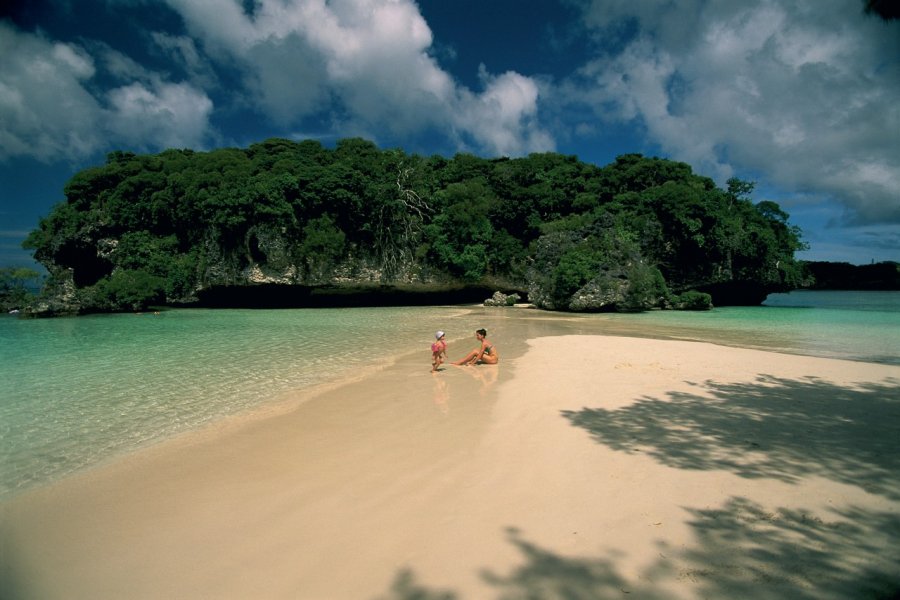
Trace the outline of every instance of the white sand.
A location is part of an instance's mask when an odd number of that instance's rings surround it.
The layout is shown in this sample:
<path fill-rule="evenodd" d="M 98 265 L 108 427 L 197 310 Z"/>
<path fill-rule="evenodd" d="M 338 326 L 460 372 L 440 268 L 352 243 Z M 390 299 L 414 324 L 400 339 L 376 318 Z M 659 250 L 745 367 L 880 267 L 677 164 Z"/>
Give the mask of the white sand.
<path fill-rule="evenodd" d="M 431 376 L 426 356 L 325 393 L 289 412 L 222 430 L 182 438 L 14 499 L 0 510 L 0 598 L 255 598 L 354 599 L 467 598 L 825 598 L 876 597 L 900 590 L 900 367 L 769 353 L 697 343 L 594 336 L 570 335 L 532 339 L 524 356 L 504 348 L 500 366 L 452 367 Z"/>

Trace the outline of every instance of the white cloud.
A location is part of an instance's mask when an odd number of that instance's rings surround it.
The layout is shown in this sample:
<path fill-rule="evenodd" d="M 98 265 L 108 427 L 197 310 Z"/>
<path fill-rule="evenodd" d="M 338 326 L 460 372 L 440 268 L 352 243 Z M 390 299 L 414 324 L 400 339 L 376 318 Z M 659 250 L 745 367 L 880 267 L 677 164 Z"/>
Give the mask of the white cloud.
<path fill-rule="evenodd" d="M 603 120 L 640 120 L 650 139 L 675 159 L 687 161 L 703 172 L 714 173 L 721 181 L 736 170 L 764 175 L 770 183 L 838 199 L 847 207 L 845 222 L 900 221 L 900 104 L 900 59 L 896 52 L 897 27 L 863 15 L 860 4 L 838 0 L 793 2 L 726 0 L 701 6 L 698 2 L 660 4 L 624 1 L 596 0 L 585 7 L 585 18 L 600 40 L 620 35 L 624 19 L 637 19 L 640 33 L 617 54 L 596 57 L 562 88 L 578 101 L 590 105 Z"/>
<path fill-rule="evenodd" d="M 84 51 L 75 46 L 52 42 L 40 36 L 19 32 L 7 23 L 0 22 L 0 160 L 18 156 L 32 156 L 42 160 L 51 160 L 59 157 L 88 155 L 100 145 L 98 126 L 101 108 L 96 100 L 85 89 L 84 84 L 95 74 L 94 62 Z"/>
<path fill-rule="evenodd" d="M 35 156 L 43 159 L 82 158 L 121 144 L 135 150 L 153 150 L 168 146 L 201 146 L 213 136 L 210 125 L 213 108 L 210 94 L 222 95 L 233 106 L 249 106 L 278 127 L 304 127 L 313 119 L 339 123 L 342 132 L 365 132 L 373 137 L 417 135 L 441 130 L 462 149 L 513 155 L 556 147 L 551 134 L 539 124 L 538 112 L 542 91 L 536 80 L 518 73 L 481 74 L 482 90 L 467 90 L 439 66 L 431 54 L 433 35 L 413 0 L 258 0 L 250 13 L 239 0 L 168 0 L 169 6 L 183 18 L 188 35 L 150 31 L 151 52 L 167 57 L 186 80 L 180 83 L 98 40 L 64 44 L 4 24 L 0 34 L 7 50 L 0 59 L 0 128 L 1 156 Z M 225 90 L 212 65 L 237 75 L 238 86 Z"/>
<path fill-rule="evenodd" d="M 461 93 L 459 104 L 461 108 L 455 118 L 458 129 L 473 137 L 478 145 L 497 155 L 513 155 L 536 151 L 546 151 L 554 149 L 555 144 L 551 136 L 539 126 L 537 119 L 538 87 L 533 80 L 513 72 L 508 72 L 496 77 L 489 75 L 482 64 L 480 74 L 484 90 L 482 94 Z"/>
<path fill-rule="evenodd" d="M 116 138 L 123 141 L 132 148 L 154 148 L 191 147 L 201 143 L 206 134 L 208 118 L 212 108 L 212 102 L 202 93 L 185 84 L 172 84 L 156 82 L 149 87 L 136 82 L 108 91 L 110 114 L 109 128 Z"/>
<path fill-rule="evenodd" d="M 260 111 L 281 126 L 302 125 L 303 119 L 329 112 L 347 130 L 408 134 L 434 129 L 446 131 L 463 146 L 474 145 L 480 150 L 513 154 L 554 148 L 551 135 L 537 124 L 538 85 L 532 79 L 515 73 L 483 78 L 486 88 L 479 93 L 459 86 L 431 57 L 432 34 L 413 0 L 258 0 L 252 14 L 246 14 L 236 0 L 216 0 L 200 3 L 183 0 L 169 0 L 169 5 L 183 17 L 189 31 L 213 59 L 240 69 Z"/>
<path fill-rule="evenodd" d="M 101 44 L 88 44 L 94 55 L 81 46 L 55 42 L 41 35 L 18 31 L 8 24 L 0 22 L 0 161 L 18 157 L 32 157 L 44 161 L 85 159 L 95 153 L 122 146 L 143 150 L 202 145 L 209 134 L 209 117 L 213 104 L 203 92 L 187 84 L 174 84 L 165 81 L 127 57 Z M 94 79 L 101 68 L 105 73 L 128 83 L 105 92 L 92 92 Z"/>

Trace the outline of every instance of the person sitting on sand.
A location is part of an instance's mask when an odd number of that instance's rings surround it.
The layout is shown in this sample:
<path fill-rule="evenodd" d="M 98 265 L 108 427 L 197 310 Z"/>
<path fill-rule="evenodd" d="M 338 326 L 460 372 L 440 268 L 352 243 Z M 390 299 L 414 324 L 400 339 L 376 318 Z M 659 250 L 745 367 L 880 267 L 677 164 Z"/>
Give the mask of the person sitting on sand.
<path fill-rule="evenodd" d="M 435 334 L 436 341 L 431 345 L 432 355 L 432 372 L 437 372 L 440 365 L 446 357 L 446 351 L 447 345 L 444 339 L 445 335 L 445 332 L 438 330 Z"/>
<path fill-rule="evenodd" d="M 499 360 L 499 355 L 494 345 L 487 340 L 487 331 L 484 329 L 478 329 L 475 334 L 480 343 L 480 347 L 474 350 L 461 360 L 451 363 L 457 365 L 497 364 Z"/>

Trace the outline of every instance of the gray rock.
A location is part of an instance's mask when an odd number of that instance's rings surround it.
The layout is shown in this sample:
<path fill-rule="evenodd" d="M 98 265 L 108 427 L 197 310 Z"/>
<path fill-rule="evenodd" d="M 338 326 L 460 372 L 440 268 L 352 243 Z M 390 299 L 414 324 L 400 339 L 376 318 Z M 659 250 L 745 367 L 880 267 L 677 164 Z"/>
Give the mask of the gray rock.
<path fill-rule="evenodd" d="M 491 298 L 484 300 L 484 306 L 492 306 L 496 307 L 503 306 L 511 306 L 518 302 L 521 298 L 519 295 L 514 293 L 510 295 L 505 294 L 499 291 L 496 291 Z"/>

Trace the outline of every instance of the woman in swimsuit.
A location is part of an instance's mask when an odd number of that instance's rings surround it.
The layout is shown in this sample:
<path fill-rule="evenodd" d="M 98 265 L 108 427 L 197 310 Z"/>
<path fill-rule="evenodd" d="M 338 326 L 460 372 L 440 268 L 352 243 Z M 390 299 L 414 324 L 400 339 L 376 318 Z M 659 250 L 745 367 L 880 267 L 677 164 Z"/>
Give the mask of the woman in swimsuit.
<path fill-rule="evenodd" d="M 494 345 L 489 342 L 486 337 L 487 333 L 485 329 L 480 329 L 476 331 L 475 335 L 481 344 L 480 348 L 474 350 L 461 360 L 451 363 L 457 365 L 493 364 L 497 364 L 499 360 L 499 355 Z"/>

